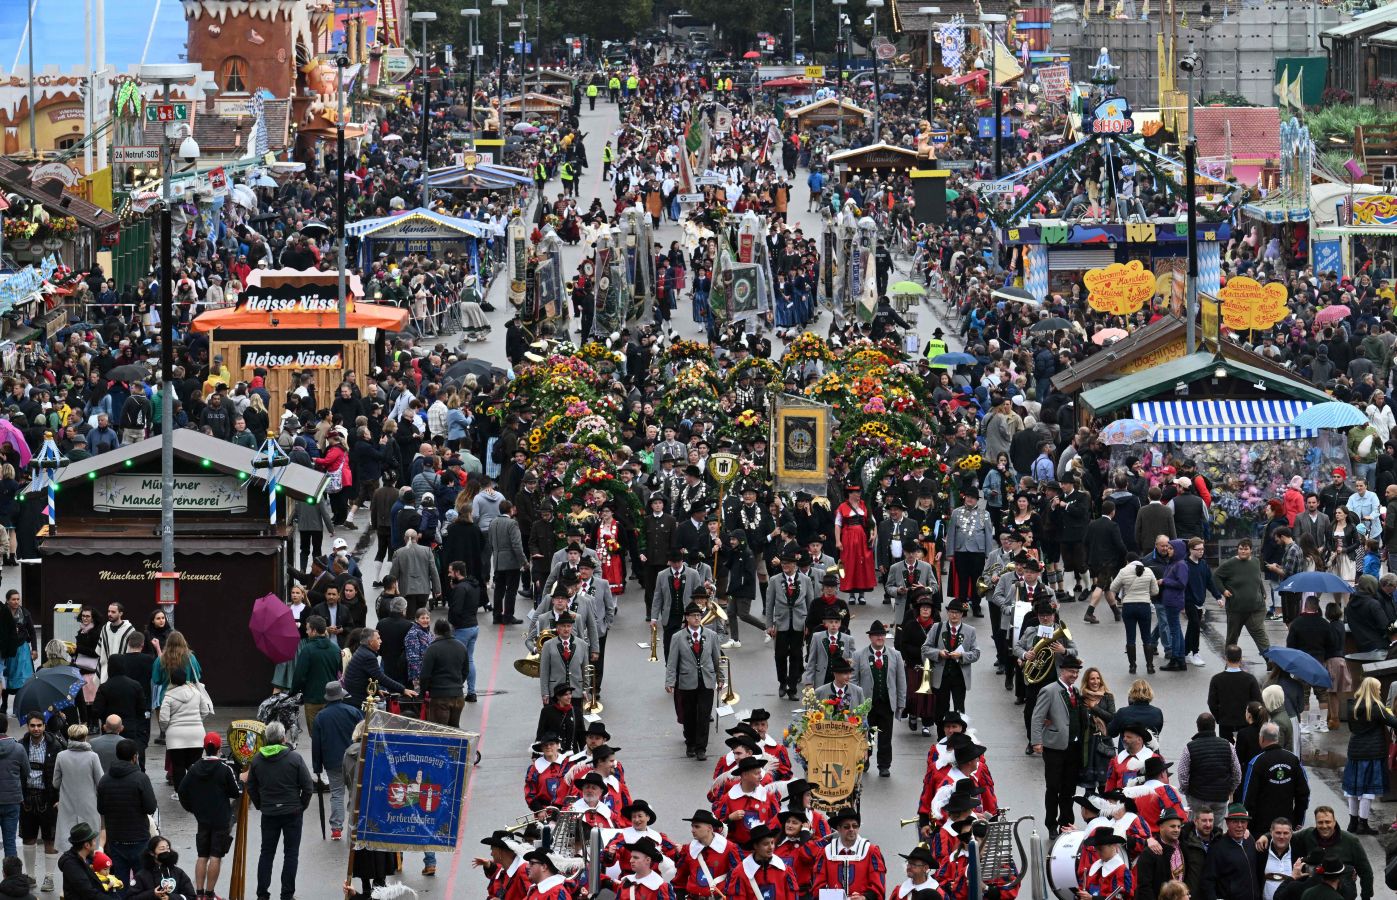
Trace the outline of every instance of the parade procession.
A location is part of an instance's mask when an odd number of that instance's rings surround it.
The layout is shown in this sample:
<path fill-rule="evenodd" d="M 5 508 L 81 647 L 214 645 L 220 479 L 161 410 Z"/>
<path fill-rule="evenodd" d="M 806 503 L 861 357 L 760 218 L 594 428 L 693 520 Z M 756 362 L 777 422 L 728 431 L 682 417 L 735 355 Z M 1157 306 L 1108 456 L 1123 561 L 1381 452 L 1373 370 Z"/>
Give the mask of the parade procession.
<path fill-rule="evenodd" d="M 562 0 L 30 0 L 0 4 L 0 832 L 0 897 L 78 900 L 389 900 L 422 896 L 547 900 L 1368 900 L 1397 892 L 1397 413 L 1397 3 L 1205 0 L 1032 5 L 991 0 L 816 0 L 811 6 L 633 0 L 605 11 Z"/>

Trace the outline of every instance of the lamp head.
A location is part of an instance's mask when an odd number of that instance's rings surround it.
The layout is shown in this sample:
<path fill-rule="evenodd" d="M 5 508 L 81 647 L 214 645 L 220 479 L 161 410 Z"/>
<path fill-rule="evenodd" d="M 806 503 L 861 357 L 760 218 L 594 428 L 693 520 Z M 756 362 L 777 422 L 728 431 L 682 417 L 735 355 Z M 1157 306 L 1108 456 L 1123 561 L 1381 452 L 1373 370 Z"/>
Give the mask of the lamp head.
<path fill-rule="evenodd" d="M 1186 73 L 1192 73 L 1196 71 L 1199 65 L 1199 59 L 1197 54 L 1191 52 L 1178 59 L 1178 66 L 1180 70 Z"/>

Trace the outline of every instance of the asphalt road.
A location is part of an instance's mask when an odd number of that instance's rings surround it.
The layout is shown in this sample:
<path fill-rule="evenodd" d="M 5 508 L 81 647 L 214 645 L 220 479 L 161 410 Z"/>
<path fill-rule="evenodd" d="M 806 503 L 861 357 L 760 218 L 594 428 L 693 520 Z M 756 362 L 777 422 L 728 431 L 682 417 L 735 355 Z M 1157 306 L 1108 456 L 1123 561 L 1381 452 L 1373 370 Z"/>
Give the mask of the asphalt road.
<path fill-rule="evenodd" d="M 407 855 L 404 881 L 423 895 L 483 896 L 483 878 L 470 861 L 482 851 L 478 838 L 526 813 L 521 792 L 539 706 L 538 683 L 517 673 L 511 663 L 525 651 L 521 629 L 483 628 L 476 654 L 480 703 L 467 705 L 462 726 L 480 733 L 482 759 L 472 779 L 462 832 L 462 852 L 442 855 L 435 878 L 422 877 L 420 855 Z M 648 638 L 639 586 L 629 584 L 608 644 L 603 718 L 620 750 L 632 795 L 648 800 L 659 816 L 658 828 L 679 841 L 687 840 L 687 826 L 679 820 L 704 805 L 713 763 L 687 760 L 669 696 L 663 690 L 663 665 L 648 663 Z M 1001 804 L 1017 815 L 1042 816 L 1042 760 L 1025 756 L 1021 710 L 992 676 L 992 661 L 981 658 L 969 704 L 969 718 L 977 740 L 986 745 Z M 864 835 L 878 843 L 891 862 L 890 882 L 903 877 L 897 852 L 906 852 L 917 840 L 910 829 L 899 829 L 898 819 L 914 816 L 929 740 L 900 726 L 895 731 L 892 777 L 864 779 Z M 1166 721 L 1161 750 L 1172 761 L 1193 733 L 1192 720 L 1202 710 L 1208 678 L 1222 667 L 1215 639 L 1205 650 L 1208 667 L 1156 675 L 1153 681 Z M 743 647 L 730 651 L 740 714 L 758 705 L 773 712 L 773 732 L 796 705 L 776 697 L 772 649 L 748 626 Z M 1099 665 L 1120 704 L 1129 686 L 1121 626 L 1105 615 L 1100 626 L 1083 625 L 1081 605 L 1068 605 L 1066 619 L 1088 665 Z M 320 840 L 318 822 L 307 821 L 302 845 L 298 897 L 322 900 L 340 897 L 346 845 Z M 595 113 L 582 112 L 591 168 L 584 175 L 580 207 L 586 209 L 593 195 L 612 196 L 600 177 L 601 148 L 618 123 L 614 106 L 603 102 Z M 157 791 L 162 809 L 162 826 L 192 873 L 194 824 L 164 788 Z M 1344 806 L 1334 789 L 1346 736 L 1340 731 L 1313 748 L 1331 750 L 1329 767 L 1316 766 L 1312 805 Z M 467 345 L 470 354 L 503 364 L 503 324 L 509 313 L 501 278 L 492 295 L 494 333 L 489 341 Z M 801 173 L 790 204 L 792 221 L 817 230 L 818 217 L 804 212 L 807 196 Z M 857 607 L 853 631 L 860 647 L 866 642 L 864 632 L 875 618 L 889 618 L 890 606 Z M 685 300 L 674 314 L 674 326 L 686 338 L 700 335 Z M 219 709 L 212 726 L 224 731 L 230 719 L 247 716 L 249 710 Z M 566 270 L 571 272 L 583 255 L 582 247 L 564 247 Z M 254 810 L 249 889 L 255 876 L 257 835 Z M 666 243 L 680 234 L 677 226 L 665 223 L 656 238 Z M 925 336 L 936 323 L 925 306 L 918 327 Z M 1364 839 L 1380 872 L 1381 856 L 1374 839 Z M 360 523 L 361 551 L 372 551 L 361 513 Z M 154 748 L 150 772 L 161 772 L 162 748 Z M 366 582 L 377 577 L 376 565 L 363 564 Z M 1284 640 L 1279 625 L 1271 625 L 1273 641 Z M 18 569 L 6 569 L 3 576 L 13 580 Z M 227 865 L 219 890 L 226 894 Z M 971 620 L 983 630 L 988 620 Z M 716 738 L 709 750 L 722 749 Z"/>

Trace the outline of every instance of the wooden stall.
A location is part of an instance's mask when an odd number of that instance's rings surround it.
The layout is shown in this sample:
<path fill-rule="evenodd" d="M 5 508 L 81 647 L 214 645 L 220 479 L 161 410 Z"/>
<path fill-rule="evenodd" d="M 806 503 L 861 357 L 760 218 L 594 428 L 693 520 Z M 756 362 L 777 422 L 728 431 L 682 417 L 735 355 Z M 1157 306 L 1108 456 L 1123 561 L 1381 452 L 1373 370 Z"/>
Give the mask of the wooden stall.
<path fill-rule="evenodd" d="M 399 307 L 361 303 L 362 287 L 356 275 L 349 278 L 346 327 L 339 329 L 337 273 L 283 269 L 253 271 L 236 307 L 209 311 L 194 319 L 192 330 L 210 334 L 210 357 L 220 357 L 235 380 L 249 381 L 258 374 L 274 399 L 281 399 L 297 386 L 303 373 L 310 373 L 322 395 L 351 371 L 361 390 L 366 389 L 366 377 L 374 358 L 374 346 L 384 333 L 400 331 L 408 319 L 408 311 Z"/>
<path fill-rule="evenodd" d="M 805 130 L 823 125 L 836 126 L 842 117 L 847 128 L 859 128 L 864 126 L 872 115 L 871 111 L 863 108 L 846 99 L 839 99 L 828 97 L 785 111 L 786 118 L 793 123 L 798 130 Z"/>
<path fill-rule="evenodd" d="M 871 145 L 845 150 L 830 155 L 828 161 L 838 172 L 842 181 L 846 181 L 851 176 L 880 175 L 905 172 L 916 167 L 919 160 L 918 151 L 881 142 Z"/>

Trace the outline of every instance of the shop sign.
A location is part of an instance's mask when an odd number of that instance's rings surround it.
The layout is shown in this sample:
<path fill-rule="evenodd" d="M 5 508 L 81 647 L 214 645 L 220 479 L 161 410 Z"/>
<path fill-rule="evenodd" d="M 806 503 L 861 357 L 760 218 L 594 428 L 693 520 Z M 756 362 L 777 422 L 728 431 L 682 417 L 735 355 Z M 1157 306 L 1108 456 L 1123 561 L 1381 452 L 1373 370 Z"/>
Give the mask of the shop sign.
<path fill-rule="evenodd" d="M 1036 71 L 1036 76 L 1045 99 L 1051 102 L 1061 102 L 1066 98 L 1069 84 L 1069 67 L 1065 65 L 1058 66 L 1041 66 Z"/>
<path fill-rule="evenodd" d="M 1389 194 L 1377 194 L 1359 198 L 1354 202 L 1352 219 L 1354 225 L 1365 226 L 1384 226 L 1397 224 L 1397 196 Z"/>
<path fill-rule="evenodd" d="M 1095 310 L 1115 315 L 1128 315 L 1137 311 L 1154 295 L 1156 288 L 1156 278 L 1153 272 L 1145 269 L 1139 260 L 1132 260 L 1127 264 L 1114 263 L 1104 268 L 1086 270 L 1082 278 L 1089 292 L 1089 305 Z"/>
<path fill-rule="evenodd" d="M 1236 331 L 1255 329 L 1261 330 L 1268 329 L 1288 315 L 1288 291 L 1282 282 L 1271 282 L 1264 285 L 1247 276 L 1237 276 L 1228 280 L 1218 293 L 1222 301 L 1222 319 L 1225 326 Z"/>
<path fill-rule="evenodd" d="M 1129 103 L 1125 98 L 1117 96 L 1106 98 L 1097 104 L 1090 117 L 1090 132 L 1097 134 L 1130 134 L 1134 132 L 1134 124 Z"/>
<path fill-rule="evenodd" d="M 1159 347 L 1125 363 L 1119 367 L 1118 372 L 1123 375 L 1130 374 L 1157 366 L 1175 359 L 1179 359 L 1186 355 L 1185 341 L 1179 340 Z"/>
<path fill-rule="evenodd" d="M 414 63 L 406 48 L 391 48 L 384 53 L 383 62 L 384 72 L 394 81 L 400 80 L 413 70 Z"/>
<path fill-rule="evenodd" d="M 31 172 L 30 183 L 36 186 L 56 179 L 66 187 L 73 187 L 79 182 L 79 174 L 66 164 L 55 162 L 40 164 Z"/>
<path fill-rule="evenodd" d="M 52 123 L 81 120 L 85 118 L 85 110 L 81 107 L 68 107 L 66 108 L 52 109 L 48 111 L 48 116 Z"/>
<path fill-rule="evenodd" d="M 242 304 L 246 310 L 274 313 L 321 313 L 338 311 L 338 287 L 333 284 L 293 285 L 289 284 L 273 287 L 249 284 L 242 297 Z"/>
<path fill-rule="evenodd" d="M 162 570 L 159 558 L 142 558 L 137 564 L 128 564 L 121 561 L 114 562 L 113 566 L 124 566 L 121 568 L 101 568 L 96 571 L 95 575 L 97 582 L 127 582 L 156 581 Z M 223 571 L 197 572 L 191 571 L 188 563 L 183 563 L 179 575 L 179 581 L 184 584 L 197 582 L 206 583 L 221 583 L 223 579 Z M 113 557 L 89 557 L 106 562 Z M 159 494 L 157 490 L 155 509 L 159 509 Z M 124 560 L 127 555 L 123 554 L 118 560 Z M 132 476 L 112 476 L 116 477 L 134 477 Z M 177 504 L 176 511 L 181 508 Z M 158 482 L 158 476 L 154 476 Z"/>
<path fill-rule="evenodd" d="M 427 219 L 406 220 L 399 224 L 394 224 L 378 234 L 374 235 L 375 238 L 424 240 L 433 239 L 462 239 L 467 236 L 458 229 Z"/>
<path fill-rule="evenodd" d="M 214 475 L 176 475 L 174 479 L 174 508 L 176 512 L 245 512 L 247 508 L 247 482 L 234 476 Z M 159 474 L 145 475 L 122 475 L 102 475 L 93 482 L 93 509 L 99 511 L 159 511 L 162 503 L 162 478 Z"/>
<path fill-rule="evenodd" d="M 245 344 L 240 347 L 240 359 L 242 368 L 284 369 L 331 368 L 343 368 L 342 346 L 338 344 L 293 345 L 257 345 Z"/>

